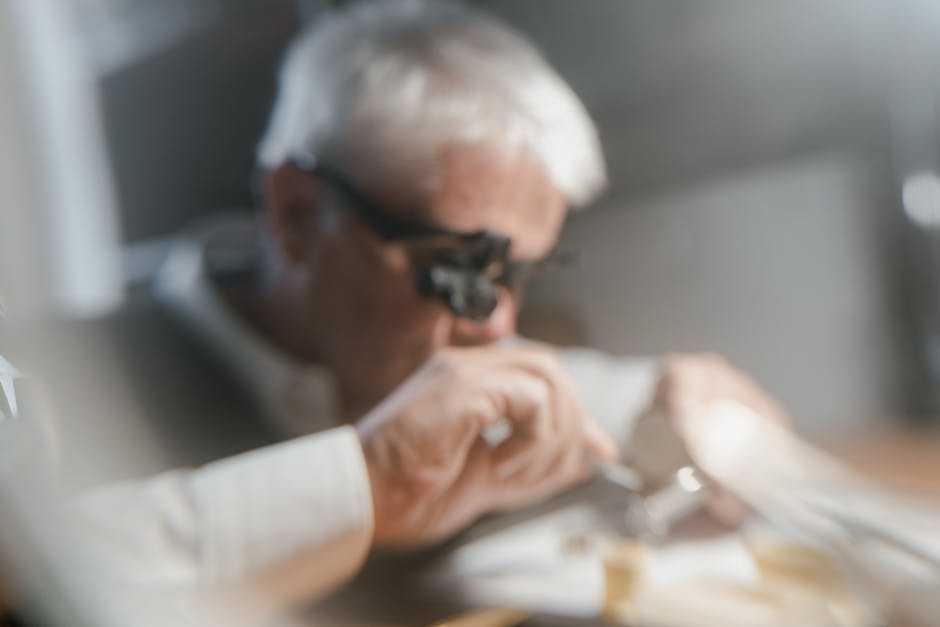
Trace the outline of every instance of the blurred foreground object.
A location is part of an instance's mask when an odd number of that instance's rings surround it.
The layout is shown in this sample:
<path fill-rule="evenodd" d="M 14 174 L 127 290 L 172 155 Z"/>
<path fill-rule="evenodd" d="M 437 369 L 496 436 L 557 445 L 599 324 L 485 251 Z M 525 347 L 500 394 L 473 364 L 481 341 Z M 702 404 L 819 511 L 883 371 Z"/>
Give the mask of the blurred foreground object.
<path fill-rule="evenodd" d="M 887 492 L 796 437 L 792 433 L 746 407 L 736 403 L 716 403 L 705 418 L 680 425 L 691 456 L 701 468 L 748 503 L 780 531 L 836 560 L 874 611 L 888 619 L 900 612 L 915 624 L 931 624 L 940 614 L 940 602 L 932 592 L 940 588 L 940 503 L 916 500 Z"/>
<path fill-rule="evenodd" d="M 734 626 L 781 625 L 861 627 L 880 624 L 857 595 L 838 564 L 824 554 L 790 542 L 724 536 L 715 539 L 693 541 L 657 548 L 627 540 L 611 549 L 605 558 L 605 618 L 613 624 L 637 626 L 696 626 L 713 625 Z M 709 561 L 728 561 L 734 555 L 742 571 L 751 570 L 748 576 L 719 571 Z"/>
<path fill-rule="evenodd" d="M 0 513 L 0 620 L 11 610 L 27 624 L 58 625 L 142 625 L 183 624 L 177 607 L 167 603 L 170 595 L 146 592 L 117 576 L 111 555 L 94 542 L 89 530 L 74 514 L 58 480 L 59 463 L 57 433 L 52 419 L 32 380 L 28 381 L 7 359 L 0 355 Z M 95 577 L 87 577 L 87 569 L 93 563 L 95 567 Z"/>
<path fill-rule="evenodd" d="M 15 381 L 19 377 L 19 373 L 7 360 L 0 356 L 0 424 L 3 424 L 6 420 L 11 420 L 19 414 L 18 405 L 15 393 Z M 0 321 L 2 321 L 2 314 L 0 314 Z"/>
<path fill-rule="evenodd" d="M 631 537 L 630 518 L 624 523 L 624 514 L 650 502 L 651 496 L 631 498 L 610 481 L 598 481 L 572 505 L 469 542 L 452 553 L 435 573 L 437 586 L 453 583 L 457 596 L 478 607 L 511 607 L 554 616 L 585 618 L 600 615 L 613 624 L 636 626 L 779 625 L 862 627 L 889 624 L 921 626 L 936 625 L 940 610 L 935 592 L 940 588 L 940 501 L 920 500 L 891 492 L 798 439 L 785 428 L 736 402 L 718 401 L 709 410 L 678 424 L 679 437 L 664 420 L 638 423 L 636 437 L 668 436 L 680 444 L 675 449 L 661 448 L 661 478 L 668 491 L 676 468 L 695 468 L 751 506 L 759 516 L 736 531 L 718 528 L 703 515 L 675 521 L 666 534 Z M 654 468 L 628 456 L 648 486 L 656 485 Z"/>
<path fill-rule="evenodd" d="M 54 311 L 77 316 L 93 316 L 107 312 L 122 302 L 122 280 L 118 254 L 118 231 L 111 176 L 105 149 L 93 73 L 78 40 L 71 3 L 60 0 L 41 2 L 14 0 L 0 4 L 0 123 L 2 170 L 0 188 L 4 188 L 3 209 L 0 213 L 0 276 L 8 300 L 5 305 L 12 319 L 25 319 Z"/>

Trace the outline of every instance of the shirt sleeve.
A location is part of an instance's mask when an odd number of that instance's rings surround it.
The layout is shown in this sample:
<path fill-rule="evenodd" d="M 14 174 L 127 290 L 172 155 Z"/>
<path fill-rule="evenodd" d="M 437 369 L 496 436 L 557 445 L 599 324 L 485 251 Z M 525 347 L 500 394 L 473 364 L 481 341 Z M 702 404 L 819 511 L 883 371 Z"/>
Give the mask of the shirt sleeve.
<path fill-rule="evenodd" d="M 596 350 L 583 348 L 559 348 L 557 352 L 566 370 L 572 378 L 589 414 L 622 446 L 627 445 L 636 420 L 649 406 L 657 383 L 660 368 L 658 359 L 647 357 L 631 357 L 613 356 Z"/>
<path fill-rule="evenodd" d="M 273 601 L 286 604 L 306 603 L 328 593 L 356 573 L 367 554 L 371 541 L 373 520 L 371 494 L 366 467 L 357 435 L 353 427 L 342 427 L 221 460 L 196 470 L 176 470 L 148 479 L 109 486 L 78 497 L 77 509 L 97 540 L 117 562 L 121 571 L 135 583 L 188 591 L 213 590 L 257 584 L 261 593 L 280 597 Z"/>

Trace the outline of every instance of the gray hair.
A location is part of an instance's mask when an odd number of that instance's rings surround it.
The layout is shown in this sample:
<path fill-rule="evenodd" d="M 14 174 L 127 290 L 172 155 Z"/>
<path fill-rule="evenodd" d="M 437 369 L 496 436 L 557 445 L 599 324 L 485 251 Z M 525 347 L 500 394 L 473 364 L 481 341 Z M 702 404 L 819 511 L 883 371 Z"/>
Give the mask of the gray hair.
<path fill-rule="evenodd" d="M 383 0 L 357 3 L 347 10 L 331 13 L 309 26 L 291 44 L 281 69 L 279 94 L 266 132 L 258 148 L 259 166 L 270 170 L 290 160 L 311 164 L 323 158 L 354 165 L 362 176 L 408 176 L 425 192 L 434 185 L 436 153 L 447 142 L 479 143 L 491 142 L 501 147 L 522 147 L 538 159 L 555 185 L 573 206 L 585 205 L 606 186 L 606 172 L 596 129 L 578 97 L 527 40 L 492 18 L 451 2 L 419 0 Z"/>

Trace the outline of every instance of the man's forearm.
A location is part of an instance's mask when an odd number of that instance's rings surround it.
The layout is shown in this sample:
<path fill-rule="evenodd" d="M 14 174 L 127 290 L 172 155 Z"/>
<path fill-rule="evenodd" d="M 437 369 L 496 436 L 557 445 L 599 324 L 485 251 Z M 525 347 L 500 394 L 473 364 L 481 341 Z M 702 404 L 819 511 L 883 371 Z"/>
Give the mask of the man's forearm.
<path fill-rule="evenodd" d="M 250 590 L 259 593 L 254 599 L 276 611 L 290 605 L 311 602 L 333 590 L 357 572 L 371 544 L 372 518 L 369 484 L 355 430 L 341 428 L 276 445 L 217 462 L 196 470 L 180 470 L 143 480 L 103 488 L 79 497 L 76 507 L 95 541 L 116 565 L 121 576 L 136 585 L 178 592 L 188 597 L 205 593 L 206 598 L 238 592 L 246 599 Z"/>

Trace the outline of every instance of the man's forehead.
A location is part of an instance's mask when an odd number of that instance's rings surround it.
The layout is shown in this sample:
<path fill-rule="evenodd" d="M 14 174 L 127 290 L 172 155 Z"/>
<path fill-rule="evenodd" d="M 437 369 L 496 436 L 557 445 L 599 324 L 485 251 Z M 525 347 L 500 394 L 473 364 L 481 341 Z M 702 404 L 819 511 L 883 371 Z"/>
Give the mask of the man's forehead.
<path fill-rule="evenodd" d="M 503 150 L 487 145 L 452 144 L 444 146 L 439 153 L 437 170 L 430 201 L 426 206 L 428 220 L 455 230 L 467 232 L 486 230 L 506 235 L 513 240 L 513 255 L 519 257 L 540 257 L 547 253 L 554 245 L 566 212 L 563 195 L 550 180 L 542 167 L 537 161 L 521 151 Z"/>

